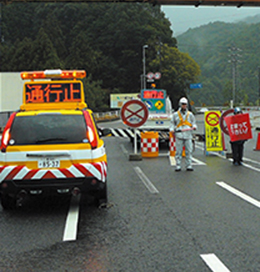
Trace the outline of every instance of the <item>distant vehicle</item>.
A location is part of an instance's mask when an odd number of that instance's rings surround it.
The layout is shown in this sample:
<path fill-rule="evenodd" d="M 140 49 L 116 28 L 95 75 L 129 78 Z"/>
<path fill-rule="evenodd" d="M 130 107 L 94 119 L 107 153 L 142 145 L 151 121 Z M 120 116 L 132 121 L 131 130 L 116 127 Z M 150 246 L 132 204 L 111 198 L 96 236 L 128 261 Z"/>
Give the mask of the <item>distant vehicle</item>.
<path fill-rule="evenodd" d="M 100 136 L 104 136 L 110 131 L 102 131 L 97 128 L 92 111 L 86 105 L 84 96 L 83 83 L 76 79 L 86 77 L 86 71 L 75 71 L 45 70 L 47 71 L 22 72 L 21 77 L 25 80 L 31 80 L 24 83 L 23 92 L 23 103 L 18 111 L 12 114 L 4 129 L 1 141 L 0 160 L 0 188 L 1 204 L 4 209 L 13 209 L 17 206 L 21 205 L 24 199 L 32 195 L 53 194 L 72 194 L 87 193 L 94 196 L 97 206 L 107 202 L 107 158 L 104 143 Z"/>
<path fill-rule="evenodd" d="M 157 131 L 159 134 L 159 141 L 162 142 L 169 141 L 169 129 L 173 114 L 174 110 L 172 108 L 172 104 L 170 98 L 166 95 L 166 90 L 158 89 L 142 89 L 141 92 L 141 101 L 145 103 L 148 109 L 149 113 L 148 119 L 145 124 L 140 127 L 139 130 L 152 131 Z"/>
<path fill-rule="evenodd" d="M 198 113 L 201 114 L 206 112 L 210 110 L 209 109 L 204 107 L 205 108 L 201 108 Z"/>

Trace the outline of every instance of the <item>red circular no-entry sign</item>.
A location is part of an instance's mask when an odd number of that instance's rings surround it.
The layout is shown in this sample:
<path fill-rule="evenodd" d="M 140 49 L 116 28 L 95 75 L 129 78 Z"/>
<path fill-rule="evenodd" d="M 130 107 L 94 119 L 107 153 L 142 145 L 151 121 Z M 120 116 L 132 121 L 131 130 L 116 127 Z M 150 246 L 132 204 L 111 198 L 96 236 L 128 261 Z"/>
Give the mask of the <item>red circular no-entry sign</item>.
<path fill-rule="evenodd" d="M 217 126 L 219 123 L 219 118 L 220 116 L 215 112 L 209 112 L 206 116 L 205 121 L 206 119 L 207 124 L 210 126 Z"/>
<path fill-rule="evenodd" d="M 235 109 L 230 109 L 228 110 L 227 110 L 221 115 L 220 120 L 220 126 L 223 132 L 227 135 L 229 135 L 229 133 L 226 123 L 225 124 L 224 119 L 227 115 L 232 114 L 233 114 L 234 110 Z"/>
<path fill-rule="evenodd" d="M 124 103 L 124 104 L 121 109 L 120 114 L 120 116 L 124 124 L 131 127 L 135 128 L 143 125 L 147 120 L 149 112 L 145 104 L 139 100 L 131 100 Z"/>

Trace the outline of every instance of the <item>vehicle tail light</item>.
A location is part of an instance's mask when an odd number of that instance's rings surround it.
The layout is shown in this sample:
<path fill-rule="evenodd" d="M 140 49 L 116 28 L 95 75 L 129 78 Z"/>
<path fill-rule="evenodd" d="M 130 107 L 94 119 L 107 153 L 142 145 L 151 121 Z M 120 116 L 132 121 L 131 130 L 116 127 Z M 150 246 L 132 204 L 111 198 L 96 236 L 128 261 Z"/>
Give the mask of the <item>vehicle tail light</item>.
<path fill-rule="evenodd" d="M 87 138 L 89 141 L 92 147 L 92 148 L 96 148 L 98 144 L 98 137 L 97 132 L 94 125 L 93 121 L 89 112 L 84 110 L 84 112 L 83 110 L 85 120 L 87 125 Z"/>
<path fill-rule="evenodd" d="M 10 139 L 10 129 L 14 119 L 17 113 L 18 112 L 13 112 L 15 113 L 12 113 L 5 127 L 2 135 L 1 144 L 1 151 L 4 152 L 6 151 L 6 147 L 8 146 L 8 143 Z"/>

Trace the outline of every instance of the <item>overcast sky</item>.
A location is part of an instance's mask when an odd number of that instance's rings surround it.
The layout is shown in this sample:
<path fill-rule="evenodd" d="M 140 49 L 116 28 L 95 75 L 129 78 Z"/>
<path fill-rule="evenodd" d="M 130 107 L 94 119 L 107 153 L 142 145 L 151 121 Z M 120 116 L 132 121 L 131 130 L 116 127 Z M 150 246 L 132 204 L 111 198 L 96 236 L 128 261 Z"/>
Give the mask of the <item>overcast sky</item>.
<path fill-rule="evenodd" d="M 201 6 L 197 8 L 193 6 L 161 6 L 161 10 L 166 14 L 166 16 L 170 21 L 172 25 L 171 27 L 174 32 L 174 37 L 186 31 L 190 28 L 193 28 L 213 22 L 217 21 L 230 22 L 235 22 L 245 18 L 249 16 L 254 16 L 260 13 L 260 8 L 252 7 L 243 7 L 239 8 L 233 7 L 205 7 Z"/>

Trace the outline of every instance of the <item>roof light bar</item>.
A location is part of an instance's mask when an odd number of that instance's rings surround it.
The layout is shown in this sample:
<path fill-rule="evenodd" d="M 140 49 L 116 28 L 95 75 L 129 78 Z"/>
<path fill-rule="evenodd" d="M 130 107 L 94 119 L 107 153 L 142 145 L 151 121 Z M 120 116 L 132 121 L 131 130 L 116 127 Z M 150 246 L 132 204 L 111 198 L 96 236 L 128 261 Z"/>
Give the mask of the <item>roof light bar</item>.
<path fill-rule="evenodd" d="M 62 70 L 61 69 L 58 69 L 54 70 L 45 70 L 44 72 L 45 76 L 55 76 L 59 75 L 60 76 L 62 72 Z"/>
<path fill-rule="evenodd" d="M 29 71 L 21 72 L 21 77 L 23 80 L 30 79 L 32 80 L 37 79 L 49 79 L 54 78 L 67 79 L 71 79 L 82 78 L 86 77 L 86 71 L 82 70 L 65 70 L 55 69 L 55 70 L 35 71 Z"/>

